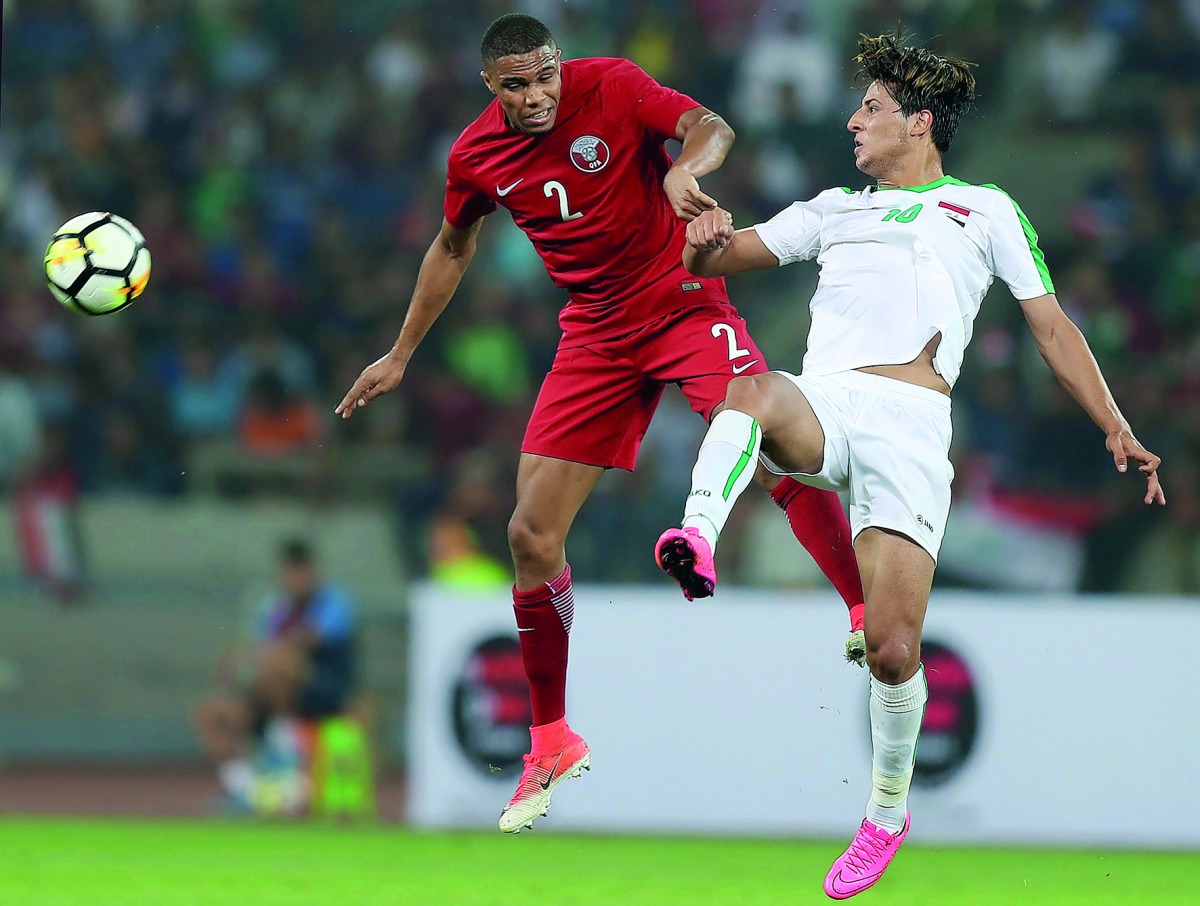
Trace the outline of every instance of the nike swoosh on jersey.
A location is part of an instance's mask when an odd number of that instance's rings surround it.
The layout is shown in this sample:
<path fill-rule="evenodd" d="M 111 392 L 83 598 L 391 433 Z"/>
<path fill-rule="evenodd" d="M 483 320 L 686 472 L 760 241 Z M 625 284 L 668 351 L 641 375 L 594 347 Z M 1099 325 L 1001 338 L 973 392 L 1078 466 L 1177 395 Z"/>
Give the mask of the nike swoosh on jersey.
<path fill-rule="evenodd" d="M 520 632 L 534 631 L 535 627 L 517 627 L 517 631 Z"/>
<path fill-rule="evenodd" d="M 735 375 L 739 375 L 749 368 L 758 363 L 759 360 L 754 360 L 741 366 L 735 366 L 731 369 Z"/>
<path fill-rule="evenodd" d="M 502 189 L 497 184 L 496 189 L 497 196 L 503 197 L 510 193 L 513 190 L 523 181 L 523 177 L 510 185 Z"/>

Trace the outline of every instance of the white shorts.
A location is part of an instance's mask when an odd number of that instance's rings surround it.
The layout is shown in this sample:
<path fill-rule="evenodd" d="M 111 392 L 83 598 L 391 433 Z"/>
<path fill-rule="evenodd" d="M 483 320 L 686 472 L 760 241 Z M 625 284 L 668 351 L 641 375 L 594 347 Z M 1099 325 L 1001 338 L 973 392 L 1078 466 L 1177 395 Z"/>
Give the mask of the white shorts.
<path fill-rule="evenodd" d="M 797 375 L 775 372 L 792 381 L 804 394 L 825 433 L 823 466 L 817 474 L 790 473 L 780 469 L 765 456 L 761 457 L 766 467 L 777 474 L 787 474 L 804 483 L 829 490 L 849 491 L 849 517 L 854 538 L 867 526 L 887 529 L 908 536 L 937 560 L 950 505 L 950 486 L 955 474 L 948 456 L 952 435 L 950 398 L 937 391 L 890 378 L 856 371 L 848 371 L 829 375 Z"/>

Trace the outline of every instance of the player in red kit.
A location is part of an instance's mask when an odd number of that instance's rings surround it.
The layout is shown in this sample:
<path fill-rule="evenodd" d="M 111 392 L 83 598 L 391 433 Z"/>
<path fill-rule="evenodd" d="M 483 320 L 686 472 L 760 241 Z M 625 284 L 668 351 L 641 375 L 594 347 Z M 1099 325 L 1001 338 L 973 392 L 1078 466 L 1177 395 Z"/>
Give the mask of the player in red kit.
<path fill-rule="evenodd" d="M 633 63 L 622 59 L 563 60 L 547 27 L 532 17 L 513 13 L 493 21 L 482 40 L 483 80 L 496 98 L 450 149 L 442 228 L 423 260 L 404 324 L 392 350 L 366 368 L 335 410 L 344 417 L 398 385 L 415 348 L 448 303 L 473 255 L 482 219 L 502 204 L 533 243 L 553 281 L 570 296 L 559 317 L 563 333 L 551 371 L 546 376 L 525 434 L 518 470 L 516 508 L 508 528 L 515 570 L 514 607 L 533 709 L 532 746 L 517 792 L 499 819 L 501 831 L 517 832 L 545 812 L 556 784 L 588 767 L 588 747 L 565 723 L 566 666 L 573 602 L 571 571 L 565 556 L 565 537 L 580 508 L 606 468 L 633 469 L 643 436 L 666 384 L 677 383 L 698 415 L 711 420 L 734 375 L 766 373 L 768 367 L 727 294 L 724 280 L 692 277 L 682 266 L 686 221 L 715 206 L 696 181 L 720 166 L 734 139 L 722 118 L 681 93 L 660 85 Z M 758 470 L 763 484 L 787 514 L 793 531 L 852 609 L 850 650 L 861 641 L 862 588 L 851 546 L 848 520 L 836 495 Z M 707 586 L 698 582 L 690 597 L 711 595 L 716 572 Z M 663 146 L 669 138 L 683 142 L 674 162 Z"/>

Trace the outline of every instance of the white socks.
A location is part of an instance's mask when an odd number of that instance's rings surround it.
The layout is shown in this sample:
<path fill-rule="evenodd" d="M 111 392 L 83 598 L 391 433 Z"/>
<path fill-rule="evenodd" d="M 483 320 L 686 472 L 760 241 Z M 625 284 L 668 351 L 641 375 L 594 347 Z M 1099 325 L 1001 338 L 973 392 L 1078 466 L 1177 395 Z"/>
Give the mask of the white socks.
<path fill-rule="evenodd" d="M 719 535 L 735 502 L 754 476 L 761 444 L 761 430 L 756 420 L 742 412 L 726 409 L 715 415 L 702 442 L 692 474 L 692 489 L 685 504 L 682 526 L 696 528 L 715 552 Z"/>
<path fill-rule="evenodd" d="M 866 813 L 866 818 L 879 827 L 893 833 L 901 831 L 905 823 L 906 801 L 911 782 L 917 741 L 928 695 L 923 664 L 912 677 L 898 685 L 888 685 L 871 676 L 869 706 L 873 745 L 873 789 Z"/>

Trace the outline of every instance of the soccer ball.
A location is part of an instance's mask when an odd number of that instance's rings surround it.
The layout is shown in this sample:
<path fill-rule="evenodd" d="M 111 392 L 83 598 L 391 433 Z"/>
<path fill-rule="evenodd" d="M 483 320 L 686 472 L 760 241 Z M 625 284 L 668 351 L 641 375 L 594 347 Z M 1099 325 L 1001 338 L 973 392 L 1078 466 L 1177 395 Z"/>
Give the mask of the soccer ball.
<path fill-rule="evenodd" d="M 93 212 L 76 216 L 62 225 L 53 236 L 45 256 L 45 273 L 51 293 L 63 306 L 93 316 L 113 313 L 126 307 L 143 292 L 150 275 L 151 258 L 141 232 L 125 219 L 111 213 Z"/>

